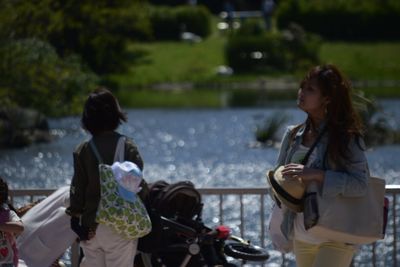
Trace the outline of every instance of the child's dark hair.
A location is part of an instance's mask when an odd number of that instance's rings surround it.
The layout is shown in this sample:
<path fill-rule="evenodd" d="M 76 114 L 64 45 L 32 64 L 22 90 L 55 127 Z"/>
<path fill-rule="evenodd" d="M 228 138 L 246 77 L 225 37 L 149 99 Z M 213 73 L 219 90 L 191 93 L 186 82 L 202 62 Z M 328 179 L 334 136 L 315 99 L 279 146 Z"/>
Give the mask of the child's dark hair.
<path fill-rule="evenodd" d="M 4 203 L 8 204 L 8 185 L 6 181 L 1 177 L 0 178 L 0 204 L 4 204 Z"/>
<path fill-rule="evenodd" d="M 7 204 L 7 205 L 11 211 L 12 209 L 15 213 L 16 211 L 16 210 L 12 204 L 10 202 L 8 196 L 9 198 L 9 188 L 7 182 L 1 176 L 0 178 L 0 205 Z"/>
<path fill-rule="evenodd" d="M 104 88 L 98 88 L 93 92 L 89 95 L 85 103 L 84 108 L 82 115 L 81 121 L 83 128 L 89 131 L 93 135 L 106 131 L 112 131 L 116 129 L 122 122 L 126 122 L 127 120 L 126 114 L 122 112 L 118 102 L 114 95 L 111 92 Z"/>

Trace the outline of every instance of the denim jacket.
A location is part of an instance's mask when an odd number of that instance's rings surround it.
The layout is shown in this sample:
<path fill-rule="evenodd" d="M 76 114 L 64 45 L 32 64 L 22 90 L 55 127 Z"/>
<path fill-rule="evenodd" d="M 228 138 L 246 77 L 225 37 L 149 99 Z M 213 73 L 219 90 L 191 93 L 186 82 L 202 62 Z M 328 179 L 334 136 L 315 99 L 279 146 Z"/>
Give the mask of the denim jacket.
<path fill-rule="evenodd" d="M 348 197 L 358 197 L 366 194 L 369 175 L 369 170 L 367 160 L 365 154 L 365 146 L 363 140 L 359 137 L 357 141 L 354 137 L 349 141 L 348 157 L 345 162 L 344 166 L 339 166 L 327 158 L 327 146 L 329 141 L 327 132 L 325 132 L 315 148 L 316 154 L 316 158 L 311 165 L 310 168 L 320 169 L 325 171 L 325 176 L 321 191 L 321 196 L 335 196 L 340 195 Z M 290 163 L 292 156 L 302 142 L 304 132 L 307 124 L 305 123 L 298 127 L 297 133 L 293 137 L 293 131 L 296 126 L 289 126 L 286 131 L 283 137 L 276 167 Z M 293 224 L 296 214 L 288 209 L 284 216 L 283 222 L 281 226 L 282 231 L 288 239 L 293 239 Z M 318 130 L 321 131 L 324 126 L 323 123 Z"/>

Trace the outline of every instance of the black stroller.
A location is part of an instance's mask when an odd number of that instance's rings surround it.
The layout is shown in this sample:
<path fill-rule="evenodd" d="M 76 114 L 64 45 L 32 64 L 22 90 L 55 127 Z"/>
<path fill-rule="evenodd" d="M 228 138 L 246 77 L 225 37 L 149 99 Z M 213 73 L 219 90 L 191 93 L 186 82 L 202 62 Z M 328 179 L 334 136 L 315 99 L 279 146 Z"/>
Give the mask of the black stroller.
<path fill-rule="evenodd" d="M 226 256 L 228 256 L 245 261 L 264 261 L 269 258 L 269 254 L 265 249 L 255 246 L 244 240 L 238 237 L 231 235 L 228 227 L 224 226 L 220 226 L 213 229 L 209 228 L 202 222 L 201 215 L 203 205 L 201 200 L 201 196 L 192 183 L 188 181 L 178 182 L 173 184 L 169 184 L 164 181 L 159 181 L 150 185 L 150 194 L 146 204 L 153 223 L 153 229 L 150 234 L 139 240 L 139 245 L 138 249 L 141 253 L 136 257 L 135 264 L 136 267 L 199 267 L 208 266 L 235 267 L 235 264 L 229 263 Z"/>

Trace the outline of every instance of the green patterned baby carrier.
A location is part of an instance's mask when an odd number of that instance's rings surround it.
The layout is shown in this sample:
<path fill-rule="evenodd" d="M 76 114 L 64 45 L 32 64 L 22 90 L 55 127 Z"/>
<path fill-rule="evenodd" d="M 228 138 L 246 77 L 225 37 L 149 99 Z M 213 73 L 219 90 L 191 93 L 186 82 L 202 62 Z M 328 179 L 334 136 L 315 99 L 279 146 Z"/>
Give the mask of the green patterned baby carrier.
<path fill-rule="evenodd" d="M 89 143 L 99 162 L 99 171 L 101 190 L 101 197 L 96 216 L 96 222 L 106 225 L 115 230 L 115 232 L 130 240 L 139 238 L 148 234 L 151 230 L 151 222 L 149 216 L 145 207 L 139 196 L 136 194 L 140 189 L 139 185 L 142 178 L 142 173 L 135 163 L 124 161 L 125 137 L 120 137 L 115 153 L 113 165 L 104 164 L 102 159 L 92 139 Z"/>

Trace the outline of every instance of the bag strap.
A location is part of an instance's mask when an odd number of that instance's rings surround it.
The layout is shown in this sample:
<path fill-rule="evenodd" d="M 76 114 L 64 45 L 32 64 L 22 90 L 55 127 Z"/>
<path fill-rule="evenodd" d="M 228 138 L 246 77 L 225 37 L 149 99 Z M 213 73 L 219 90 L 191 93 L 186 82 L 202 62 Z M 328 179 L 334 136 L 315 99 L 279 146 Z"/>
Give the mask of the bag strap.
<path fill-rule="evenodd" d="M 89 142 L 89 144 L 97 159 L 100 165 L 101 164 L 103 163 L 103 161 L 99 152 L 98 151 L 98 150 L 94 142 L 93 137 Z"/>
<path fill-rule="evenodd" d="M 123 136 L 121 136 L 118 141 L 114 156 L 114 162 L 122 162 L 124 161 L 125 153 L 125 142 L 126 138 Z"/>
<path fill-rule="evenodd" d="M 113 162 L 119 161 L 120 162 L 124 161 L 125 147 L 125 137 L 123 136 L 121 136 L 118 141 L 115 152 L 114 156 L 114 160 Z M 89 144 L 97 159 L 99 163 L 100 164 L 104 163 L 103 162 L 102 158 L 94 142 L 93 137 L 89 142 Z"/>

